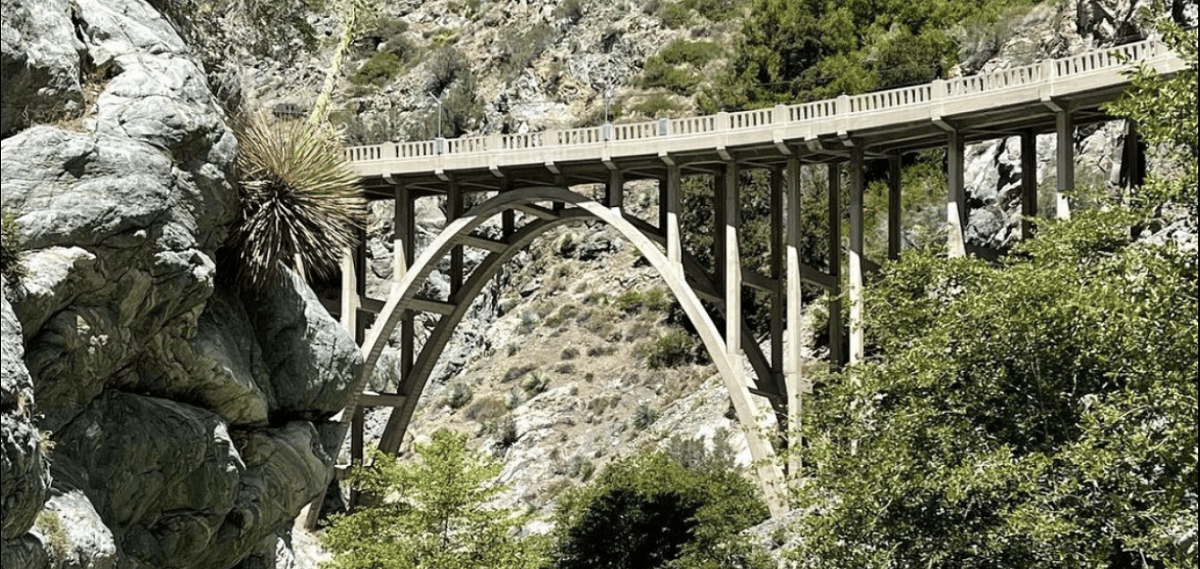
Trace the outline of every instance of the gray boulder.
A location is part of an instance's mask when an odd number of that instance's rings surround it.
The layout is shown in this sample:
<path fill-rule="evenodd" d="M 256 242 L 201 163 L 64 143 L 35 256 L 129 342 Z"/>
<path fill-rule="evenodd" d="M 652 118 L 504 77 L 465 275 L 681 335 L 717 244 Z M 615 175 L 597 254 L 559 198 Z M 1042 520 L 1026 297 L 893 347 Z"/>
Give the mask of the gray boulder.
<path fill-rule="evenodd" d="M 143 566 L 161 568 L 230 567 L 290 519 L 323 488 L 331 461 L 320 446 L 314 426 L 305 422 L 291 422 L 281 427 L 230 432 L 220 416 L 185 404 L 108 390 L 57 435 L 56 486 L 64 492 L 82 491 L 112 534 L 121 553 Z M 80 539 L 77 532 L 69 531 L 72 540 Z"/>
<path fill-rule="evenodd" d="M 34 393 L 32 380 L 23 362 L 23 347 L 20 324 L 10 306 L 6 288 L 0 313 L 2 332 L 0 339 L 0 436 L 0 476 L 4 482 L 0 489 L 0 539 L 4 544 L 4 558 L 8 559 L 9 542 L 18 538 L 31 528 L 45 498 L 50 479 L 38 430 L 33 423 Z M 4 566 L 13 567 L 5 560 Z"/>
<path fill-rule="evenodd" d="M 0 22 L 0 64 L 3 80 L 0 84 L 0 137 L 6 137 L 33 122 L 51 121 L 80 114 L 84 103 L 80 82 L 80 57 L 84 45 L 77 39 L 70 0 L 42 0 L 35 2 L 3 0 L 2 7 L 4 17 Z"/>
<path fill-rule="evenodd" d="M 332 318 L 309 287 L 290 271 L 284 284 L 271 291 L 245 301 L 273 387 L 277 411 L 292 417 L 315 418 L 327 417 L 341 410 L 353 397 L 351 390 L 359 375 L 363 362 L 361 352 L 350 336 Z"/>

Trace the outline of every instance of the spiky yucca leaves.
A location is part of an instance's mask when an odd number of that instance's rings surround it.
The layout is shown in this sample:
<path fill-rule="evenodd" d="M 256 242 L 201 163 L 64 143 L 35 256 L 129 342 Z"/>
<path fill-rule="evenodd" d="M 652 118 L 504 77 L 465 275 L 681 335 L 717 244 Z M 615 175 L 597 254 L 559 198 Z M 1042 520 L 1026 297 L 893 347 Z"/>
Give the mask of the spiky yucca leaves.
<path fill-rule="evenodd" d="M 292 266 L 305 275 L 327 278 L 335 275 L 344 251 L 357 243 L 357 230 L 364 222 L 366 209 L 357 178 L 343 155 L 338 134 L 329 125 L 300 121 L 275 121 L 263 115 L 257 115 L 245 121 L 236 131 L 240 147 L 237 161 L 240 177 L 239 191 L 241 208 L 240 220 L 230 233 L 228 244 L 236 259 L 235 279 L 240 289 L 254 291 L 270 290 L 282 281 L 284 266 Z"/>

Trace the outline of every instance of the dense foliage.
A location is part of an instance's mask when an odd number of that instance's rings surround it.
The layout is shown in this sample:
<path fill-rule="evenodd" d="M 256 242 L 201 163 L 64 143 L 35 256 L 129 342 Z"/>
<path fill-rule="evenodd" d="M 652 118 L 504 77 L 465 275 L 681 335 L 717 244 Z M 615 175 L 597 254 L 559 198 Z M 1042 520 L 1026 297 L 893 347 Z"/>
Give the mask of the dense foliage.
<path fill-rule="evenodd" d="M 1030 4 L 1032 0 L 752 0 L 728 74 L 699 102 L 710 110 L 769 106 L 778 102 L 793 103 L 925 82 L 941 76 L 958 61 L 958 33 L 963 27 L 984 26 L 996 20 L 1002 12 Z"/>
<path fill-rule="evenodd" d="M 467 450 L 465 435 L 439 430 L 433 434 L 429 443 L 413 445 L 419 462 L 403 464 L 392 458 L 377 453 L 372 467 L 355 469 L 351 482 L 382 499 L 379 505 L 360 509 L 352 514 L 334 518 L 322 542 L 335 556 L 334 561 L 324 566 L 330 569 L 458 569 L 465 567 L 485 567 L 499 569 L 534 569 L 541 566 L 544 556 L 539 539 L 516 539 L 511 535 L 524 521 L 507 509 L 487 507 L 486 503 L 506 488 L 492 481 L 500 472 L 500 465 Z"/>
<path fill-rule="evenodd" d="M 868 291 L 867 331 L 876 359 L 833 377 L 809 410 L 806 426 L 811 479 L 796 496 L 805 514 L 796 529 L 802 543 L 793 555 L 805 567 L 1197 567 L 1197 499 L 1197 260 L 1195 246 L 1196 34 L 1171 32 L 1192 69 L 1170 80 L 1141 76 L 1131 99 L 1120 106 L 1154 142 L 1174 144 L 1185 177 L 1157 180 L 1130 199 L 1078 214 L 1071 221 L 1043 224 L 1036 238 L 1021 245 L 999 266 L 974 258 L 948 260 L 930 251 L 911 251 Z"/>
<path fill-rule="evenodd" d="M 739 533 L 765 519 L 768 514 L 755 486 L 722 461 L 696 457 L 693 451 L 687 466 L 664 452 L 647 451 L 610 464 L 591 485 L 560 496 L 556 517 L 554 564 L 555 569 L 651 569 L 658 568 L 703 569 L 770 568 L 763 551 Z"/>

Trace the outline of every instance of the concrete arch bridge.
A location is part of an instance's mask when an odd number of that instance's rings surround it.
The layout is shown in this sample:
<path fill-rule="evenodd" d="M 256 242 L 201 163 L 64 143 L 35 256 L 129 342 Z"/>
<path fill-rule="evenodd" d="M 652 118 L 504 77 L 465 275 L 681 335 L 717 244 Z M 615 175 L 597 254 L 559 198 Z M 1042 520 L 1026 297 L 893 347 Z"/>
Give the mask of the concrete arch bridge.
<path fill-rule="evenodd" d="M 401 382 L 396 393 L 361 393 L 350 410 L 354 460 L 363 456 L 362 407 L 394 407 L 379 446 L 384 452 L 396 453 L 430 372 L 470 303 L 507 260 L 545 231 L 564 224 L 598 220 L 611 226 L 641 252 L 662 277 L 695 326 L 721 374 L 748 437 L 760 484 L 773 515 L 785 512 L 785 472 L 798 473 L 800 453 L 790 453 L 789 464 L 779 465 L 773 448 L 758 431 L 758 420 L 769 407 L 785 420 L 793 446 L 805 389 L 800 349 L 800 282 L 813 283 L 849 300 L 849 345 L 844 347 L 839 305 L 829 311 L 833 360 L 859 362 L 864 355 L 862 282 L 873 265 L 863 254 L 864 165 L 869 159 L 889 162 L 888 253 L 893 258 L 900 251 L 900 155 L 929 148 L 947 148 L 946 224 L 951 255 L 967 255 L 963 153 L 967 143 L 1019 135 L 1023 172 L 1036 171 L 1035 136 L 1056 134 L 1058 166 L 1054 216 L 1070 216 L 1068 196 L 1074 185 L 1074 133 L 1076 125 L 1111 119 L 1101 108 L 1129 86 L 1127 71 L 1139 64 L 1167 74 L 1183 69 L 1183 62 L 1157 42 L 1148 40 L 985 74 L 804 104 L 687 118 L 523 134 L 386 143 L 344 149 L 372 200 L 396 200 L 393 288 L 386 300 L 366 297 L 363 250 L 348 256 L 343 265 L 342 323 L 359 336 L 366 358 L 359 392 L 373 372 L 385 343 L 400 328 Z M 769 171 L 771 202 L 771 274 L 743 270 L 740 255 L 739 172 L 751 169 Z M 827 167 L 831 189 L 848 182 L 849 204 L 840 204 L 839 191 L 829 191 L 826 207 L 830 225 L 828 271 L 801 265 L 799 223 L 802 170 Z M 689 258 L 681 246 L 680 187 L 683 176 L 708 176 L 716 193 L 712 210 L 715 269 L 710 271 Z M 414 257 L 414 199 L 427 196 L 446 196 L 449 216 L 444 231 L 418 257 Z M 742 290 L 747 287 L 767 292 L 771 299 L 770 351 L 766 355 L 748 335 L 741 308 Z M 636 180 L 657 180 L 659 218 L 654 224 L 625 212 L 626 183 Z M 435 266 L 449 258 L 451 287 L 449 298 L 424 298 L 417 293 Z M 418 347 L 412 324 L 416 313 L 438 314 L 440 320 L 424 343 Z M 1022 180 L 1023 213 L 1037 216 L 1037 183 L 1032 175 Z M 488 256 L 468 275 L 464 269 L 463 248 L 483 250 Z M 487 237 L 475 230 L 491 219 L 499 219 L 501 238 Z M 585 197 L 571 188 L 599 184 L 605 188 L 602 198 Z M 849 242 L 841 243 L 841 212 L 849 206 Z M 466 212 L 466 197 L 479 193 L 483 202 Z M 1125 155 L 1130 171 L 1138 171 L 1136 150 Z M 840 294 L 843 271 L 848 272 L 848 295 Z M 849 264 L 840 263 L 844 245 Z"/>

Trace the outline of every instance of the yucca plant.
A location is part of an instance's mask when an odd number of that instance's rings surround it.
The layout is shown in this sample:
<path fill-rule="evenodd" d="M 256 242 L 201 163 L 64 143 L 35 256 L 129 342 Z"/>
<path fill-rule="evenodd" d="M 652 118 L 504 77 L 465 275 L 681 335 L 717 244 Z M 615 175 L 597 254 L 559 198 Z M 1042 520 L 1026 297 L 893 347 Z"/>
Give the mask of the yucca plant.
<path fill-rule="evenodd" d="M 340 260 L 345 250 L 356 245 L 358 231 L 365 219 L 365 203 L 355 174 L 343 156 L 339 134 L 327 124 L 308 121 L 275 121 L 262 114 L 252 116 L 235 129 L 240 146 L 237 160 L 241 218 L 230 233 L 228 245 L 236 261 L 234 278 L 241 290 L 264 291 L 279 286 L 286 265 L 309 277 L 330 278 L 337 274 Z"/>

